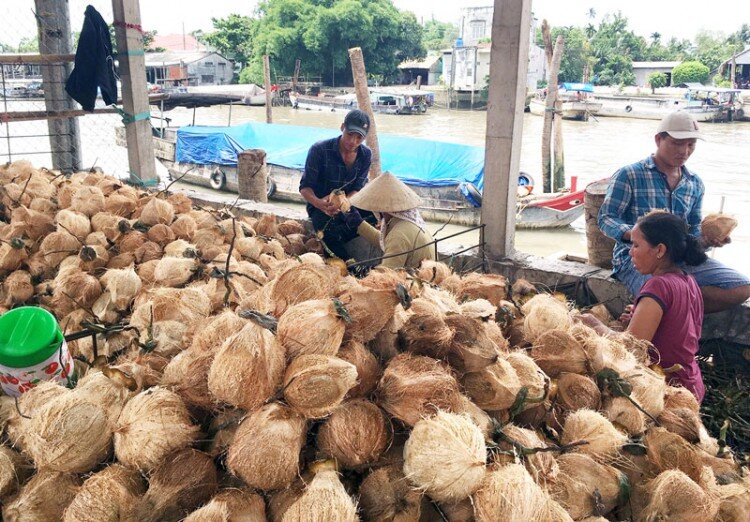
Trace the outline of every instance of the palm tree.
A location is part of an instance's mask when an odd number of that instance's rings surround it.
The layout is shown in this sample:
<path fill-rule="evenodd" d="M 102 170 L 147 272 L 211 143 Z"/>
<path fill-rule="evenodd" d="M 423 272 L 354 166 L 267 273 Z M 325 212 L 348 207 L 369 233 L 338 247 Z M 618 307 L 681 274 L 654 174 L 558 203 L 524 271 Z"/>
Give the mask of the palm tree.
<path fill-rule="evenodd" d="M 593 20 L 596 16 L 596 11 L 593 7 L 588 9 L 587 16 L 590 20 Z"/>
<path fill-rule="evenodd" d="M 662 35 L 658 32 L 655 32 L 650 35 L 652 42 L 655 45 L 659 43 L 661 36 Z"/>

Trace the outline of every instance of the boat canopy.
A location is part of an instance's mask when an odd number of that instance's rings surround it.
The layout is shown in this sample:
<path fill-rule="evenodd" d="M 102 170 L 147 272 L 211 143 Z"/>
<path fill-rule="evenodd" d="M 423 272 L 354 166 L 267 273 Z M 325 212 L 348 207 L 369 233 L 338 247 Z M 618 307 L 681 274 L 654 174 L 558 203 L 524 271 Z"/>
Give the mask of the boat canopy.
<path fill-rule="evenodd" d="M 247 149 L 262 149 L 267 153 L 267 163 L 294 169 L 304 169 L 308 150 L 315 142 L 334 137 L 341 133 L 338 129 L 251 122 L 245 124 L 227 127 L 207 126 L 189 126 L 178 128 L 176 144 L 176 160 L 182 163 L 227 165 L 236 167 L 239 153 Z M 387 134 L 377 134 L 380 148 L 382 170 L 391 172 L 404 182 L 415 186 L 436 187 L 470 183 L 481 191 L 483 187 L 484 161 L 484 147 L 474 146 Z"/>
<path fill-rule="evenodd" d="M 575 91 L 593 93 L 594 91 L 594 87 L 592 84 L 584 83 L 570 83 L 566 82 L 562 84 L 563 89 L 570 91 Z"/>

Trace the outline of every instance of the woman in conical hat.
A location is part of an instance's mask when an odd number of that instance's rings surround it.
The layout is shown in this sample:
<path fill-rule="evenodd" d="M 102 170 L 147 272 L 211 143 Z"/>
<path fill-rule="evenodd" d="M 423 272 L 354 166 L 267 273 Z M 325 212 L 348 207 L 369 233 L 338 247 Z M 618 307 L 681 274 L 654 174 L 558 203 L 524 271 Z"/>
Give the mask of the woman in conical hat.
<path fill-rule="evenodd" d="M 385 254 L 381 265 L 391 268 L 409 267 L 418 268 L 424 259 L 435 260 L 434 238 L 427 229 L 424 221 L 418 211 L 418 207 L 422 202 L 418 195 L 392 174 L 387 171 L 370 182 L 351 199 L 351 204 L 357 208 L 374 212 L 380 219 L 379 230 L 361 219 L 355 209 L 347 215 L 346 219 L 356 224 L 358 233 L 372 243 L 380 246 Z"/>

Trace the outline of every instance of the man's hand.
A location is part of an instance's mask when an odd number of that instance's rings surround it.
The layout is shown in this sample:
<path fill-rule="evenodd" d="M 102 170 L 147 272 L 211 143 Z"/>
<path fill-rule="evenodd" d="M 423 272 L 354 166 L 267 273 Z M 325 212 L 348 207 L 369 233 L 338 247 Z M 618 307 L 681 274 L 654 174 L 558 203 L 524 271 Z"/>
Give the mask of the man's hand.
<path fill-rule="evenodd" d="M 622 236 L 622 240 L 625 242 L 630 242 L 631 240 L 631 231 L 629 230 L 625 232 L 624 232 Z"/>
<path fill-rule="evenodd" d="M 318 199 L 314 206 L 329 216 L 332 217 L 340 211 L 336 204 L 331 202 L 326 199 Z"/>

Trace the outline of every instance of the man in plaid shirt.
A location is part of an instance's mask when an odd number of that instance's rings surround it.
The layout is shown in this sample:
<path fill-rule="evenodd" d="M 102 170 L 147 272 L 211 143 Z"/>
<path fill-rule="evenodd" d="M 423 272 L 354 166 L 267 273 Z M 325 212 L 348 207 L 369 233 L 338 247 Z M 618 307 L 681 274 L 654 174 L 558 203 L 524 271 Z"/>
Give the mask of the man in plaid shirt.
<path fill-rule="evenodd" d="M 688 112 L 679 111 L 670 114 L 663 119 L 655 137 L 657 148 L 655 153 L 642 161 L 623 167 L 612 176 L 605 199 L 599 211 L 598 222 L 600 229 L 616 242 L 613 255 L 613 275 L 627 286 L 635 297 L 649 276 L 640 273 L 634 268 L 630 254 L 630 232 L 638 218 L 655 209 L 662 209 L 682 217 L 687 221 L 692 235 L 699 238 L 705 248 L 724 246 L 717 243 L 710 244 L 700 236 L 701 210 L 702 200 L 705 190 L 702 180 L 684 166 L 694 150 L 697 139 L 703 139 L 696 122 Z M 693 275 L 701 288 L 704 299 L 704 308 L 707 313 L 723 310 L 741 303 L 750 297 L 750 279 L 710 258 L 704 263 L 696 267 L 684 266 L 684 270 Z"/>

